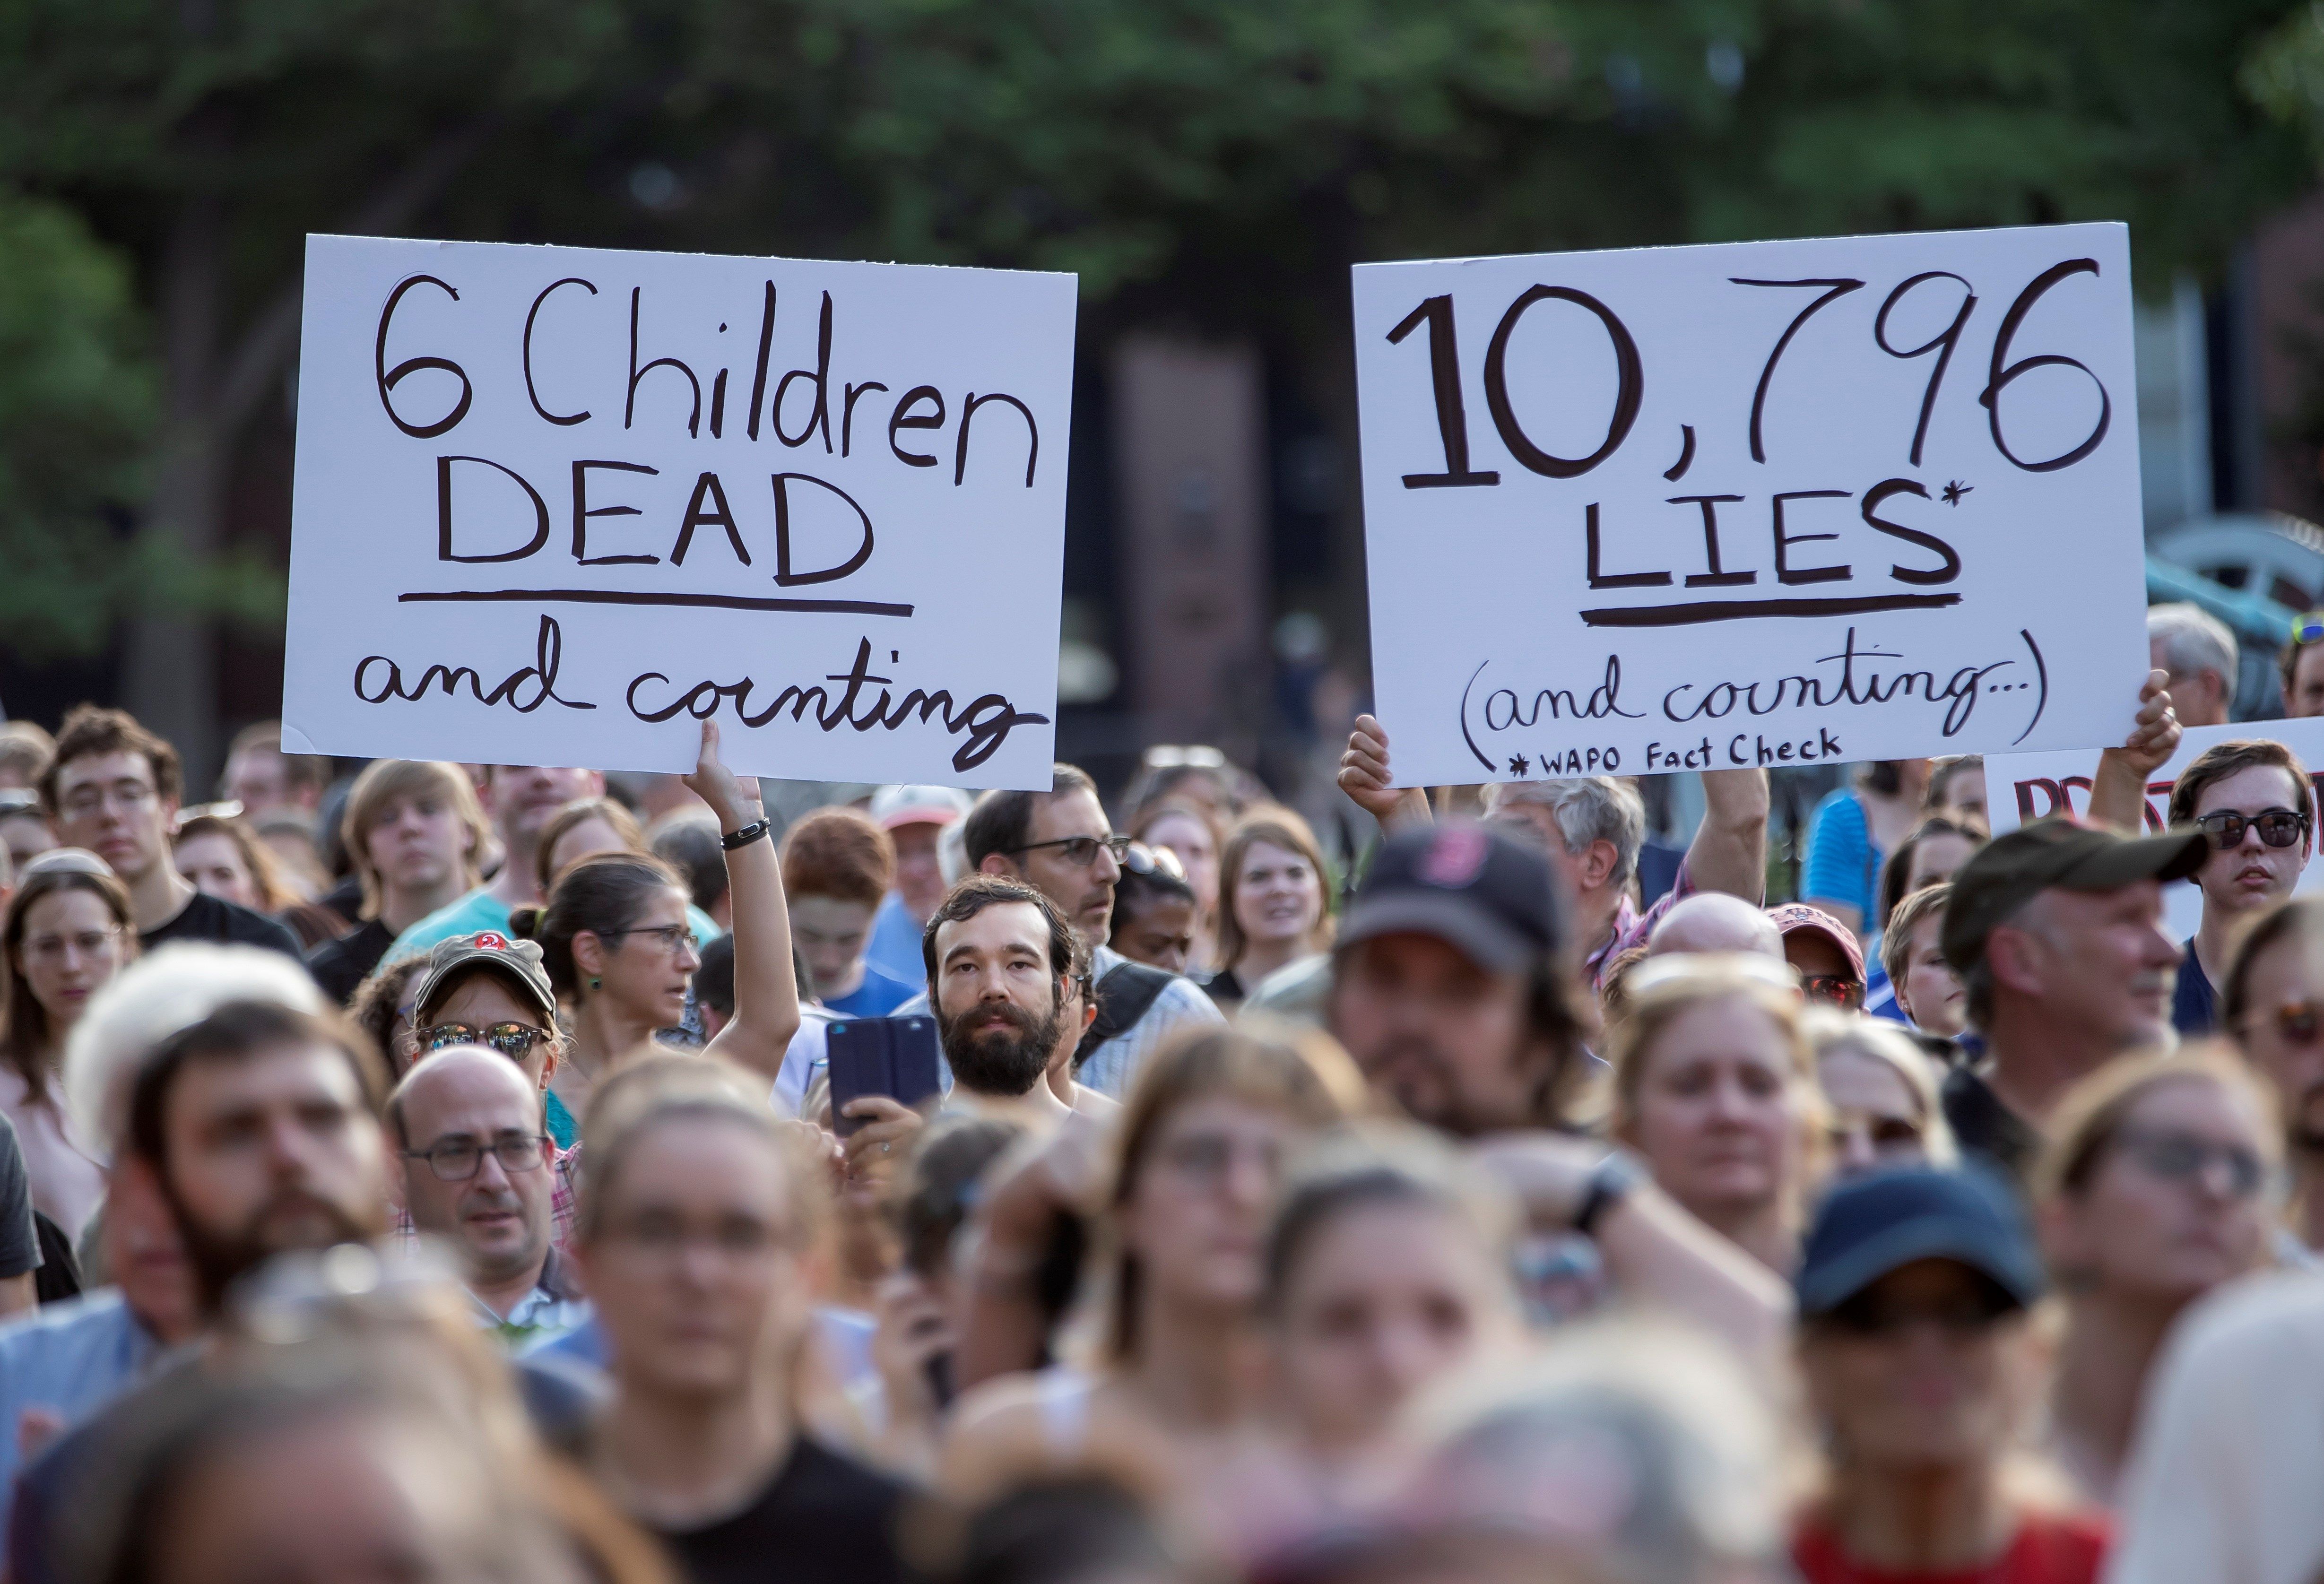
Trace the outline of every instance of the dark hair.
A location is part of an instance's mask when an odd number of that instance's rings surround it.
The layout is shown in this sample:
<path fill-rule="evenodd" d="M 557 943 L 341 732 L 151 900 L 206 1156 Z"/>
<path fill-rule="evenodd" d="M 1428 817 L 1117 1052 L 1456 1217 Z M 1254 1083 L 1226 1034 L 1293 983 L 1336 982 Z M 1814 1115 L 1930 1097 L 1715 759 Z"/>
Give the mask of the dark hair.
<path fill-rule="evenodd" d="M 703 945 L 699 953 L 699 964 L 692 981 L 697 1003 L 730 1018 L 734 1008 L 734 962 L 733 936 L 729 934 L 719 935 Z"/>
<path fill-rule="evenodd" d="M 785 893 L 789 897 L 819 896 L 875 908 L 893 884 L 896 863 L 893 839 L 864 812 L 849 806 L 817 808 L 792 824 L 781 842 L 779 855 Z"/>
<path fill-rule="evenodd" d="M 546 906 L 514 908 L 509 924 L 512 935 L 539 943 L 553 989 L 576 1003 L 581 998 L 581 976 L 573 958 L 573 940 L 585 931 L 606 938 L 630 927 L 655 891 L 672 890 L 684 897 L 687 887 L 676 871 L 659 859 L 639 852 L 593 854 L 570 865 L 558 879 Z"/>
<path fill-rule="evenodd" d="M 2298 757 L 2282 742 L 2268 739 L 2243 739 L 2214 744 L 2186 767 L 2173 783 L 2168 806 L 2168 823 L 2173 829 L 2193 823 L 2202 793 L 2209 787 L 2246 769 L 2263 766 L 2284 769 L 2293 779 L 2298 812 L 2313 814 L 2315 798 L 2309 773 Z"/>
<path fill-rule="evenodd" d="M 957 881 L 928 919 L 923 930 L 923 953 L 932 1004 L 936 1001 L 937 959 L 936 936 L 941 925 L 969 920 L 995 905 L 1023 904 L 1038 907 L 1048 929 L 1048 961 L 1053 978 L 1062 980 L 1071 972 L 1075 953 L 1074 930 L 1060 911 L 1046 895 L 1029 885 L 1004 877 L 972 872 Z"/>
<path fill-rule="evenodd" d="M 965 860 L 970 870 L 980 870 L 985 858 L 996 854 L 1011 857 L 1028 843 L 1038 798 L 1083 792 L 1097 797 L 1096 785 L 1087 774 L 1073 766 L 1058 762 L 1053 766 L 1053 785 L 1049 793 L 1001 790 L 986 792 L 973 806 L 964 822 L 963 833 Z"/>
<path fill-rule="evenodd" d="M 607 796 L 578 798 L 563 806 L 543 828 L 535 854 L 536 879 L 544 894 L 552 889 L 558 877 L 549 867 L 555 848 L 573 829 L 594 819 L 608 824 L 629 852 L 646 853 L 644 835 L 633 815 L 626 806 Z"/>
<path fill-rule="evenodd" d="M 1924 810 L 1935 810 L 1943 806 L 1948 797 L 1951 781 L 1958 776 L 1971 770 L 1983 771 L 1984 756 L 1972 753 L 1941 759 L 1933 765 L 1927 782 L 1923 806 Z"/>
<path fill-rule="evenodd" d="M 1889 919 L 1906 895 L 1914 851 L 1927 838 L 1947 834 L 1959 836 L 1980 846 L 1990 838 L 1988 831 L 1979 824 L 1940 815 L 1925 815 L 1886 860 L 1881 873 L 1878 921 Z"/>
<path fill-rule="evenodd" d="M 1188 881 L 1157 866 L 1142 874 L 1125 870 L 1117 882 L 1108 944 L 1121 937 L 1126 928 L 1149 907 L 1160 903 L 1177 902 L 1196 909 L 1200 906 Z"/>
<path fill-rule="evenodd" d="M 5 1028 L 0 1028 L 0 1059 L 14 1069 L 24 1082 L 28 1100 L 36 1103 L 49 1099 L 50 1082 L 47 1057 L 52 1036 L 46 1008 L 38 1001 L 18 964 L 31 907 L 45 897 L 68 890 L 85 890 L 98 896 L 123 931 L 125 954 L 134 955 L 138 936 L 128 893 L 115 875 L 79 870 L 51 869 L 28 875 L 8 901 L 4 926 L 0 924 L 0 986 L 5 986 Z"/>
<path fill-rule="evenodd" d="M 1322 1232 L 1347 1215 L 1381 1207 L 1425 1209 L 1469 1221 L 1484 1245 L 1505 1256 L 1517 1230 L 1514 1205 L 1497 1193 L 1490 1180 L 1475 1175 L 1455 1147 L 1434 1132 L 1411 1125 L 1354 1125 L 1325 1137 L 1295 1164 L 1277 1199 L 1264 1253 L 1264 1308 L 1278 1311 L 1300 1263 Z"/>
<path fill-rule="evenodd" d="M 948 1266 L 953 1241 L 973 1208 L 977 1186 L 986 1170 L 1027 1131 L 1020 1124 L 997 1119 L 957 1116 L 942 1118 L 922 1131 L 889 1203 L 889 1214 L 900 1243 L 902 1266 L 925 1278 L 938 1275 Z"/>
<path fill-rule="evenodd" d="M 1867 762 L 1858 772 L 1857 779 L 1858 787 L 1880 796 L 1893 796 L 1902 789 L 1901 760 L 1875 760 Z"/>
<path fill-rule="evenodd" d="M 427 967 L 429 956 L 423 951 L 379 965 L 360 983 L 350 998 L 346 1008 L 348 1018 L 370 1038 L 385 1057 L 391 1075 L 400 1076 L 404 1065 L 393 1037 L 393 1025 L 401 1011 L 403 995 Z"/>
<path fill-rule="evenodd" d="M 649 831 L 649 850 L 686 877 L 692 904 L 705 913 L 713 912 L 728 892 L 730 882 L 718 824 L 713 816 L 686 815 L 659 821 Z"/>
<path fill-rule="evenodd" d="M 172 804 L 182 800 L 182 767 L 177 750 L 165 739 L 145 728 L 128 712 L 84 703 L 69 712 L 60 731 L 53 753 L 40 778 L 39 789 L 43 805 L 52 816 L 60 811 L 56 787 L 60 769 L 74 760 L 118 752 L 134 752 L 146 759 L 161 798 Z"/>
<path fill-rule="evenodd" d="M 2303 943 L 2324 938 L 2324 897 L 2294 897 L 2268 910 L 2244 933 L 2219 988 L 2218 1026 L 2223 1032 L 2233 1033 L 2252 1009 L 2249 1003 L 2251 970 L 2260 956 L 2274 945 L 2286 940 Z"/>
<path fill-rule="evenodd" d="M 388 1087 L 383 1058 L 369 1038 L 343 1016 L 309 1014 L 268 1001 L 243 1000 L 225 1003 L 208 1017 L 163 1040 L 136 1073 L 130 1099 L 127 1139 L 134 1155 L 150 1165 L 161 1166 L 165 1153 L 163 1115 L 170 1092 L 180 1073 L 190 1064 L 241 1060 L 292 1045 L 325 1044 L 342 1054 L 356 1081 L 364 1110 L 376 1117 L 383 1104 Z"/>

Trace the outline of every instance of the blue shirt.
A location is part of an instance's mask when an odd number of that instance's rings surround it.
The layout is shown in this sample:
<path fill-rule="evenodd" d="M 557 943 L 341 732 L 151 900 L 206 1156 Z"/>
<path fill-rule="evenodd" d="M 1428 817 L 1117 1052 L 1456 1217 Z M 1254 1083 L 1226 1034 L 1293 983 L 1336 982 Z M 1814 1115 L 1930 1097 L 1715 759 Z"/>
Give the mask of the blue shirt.
<path fill-rule="evenodd" d="M 866 951 L 866 961 L 884 972 L 910 985 L 916 993 L 924 989 L 927 975 L 923 948 L 923 926 L 912 917 L 898 892 L 890 891 L 883 899 L 874 916 Z"/>
<path fill-rule="evenodd" d="M 846 1018 L 884 1018 L 919 993 L 920 985 L 896 978 L 866 960 L 862 981 L 855 990 L 844 996 L 825 999 L 823 1004 L 827 1010 Z"/>
<path fill-rule="evenodd" d="M 0 1533 L 5 1533 L 20 1468 L 18 1426 L 25 1411 L 37 1408 L 57 1414 L 68 1430 L 88 1420 L 143 1379 L 163 1349 L 128 1309 L 116 1288 L 106 1288 L 64 1303 L 46 1306 L 0 1328 Z"/>
<path fill-rule="evenodd" d="M 1854 789 L 1842 787 L 1827 795 L 1818 805 L 1812 818 L 1800 891 L 1802 900 L 1813 904 L 1820 899 L 1842 903 L 1857 909 L 1861 934 L 1875 937 L 1886 921 L 1876 916 L 1877 888 L 1883 856 L 1871 842 L 1863 805 Z"/>
<path fill-rule="evenodd" d="M 2172 1008 L 2172 1025 L 2181 1035 L 2192 1037 L 2213 1033 L 2217 1019 L 2216 992 L 2196 953 L 2194 938 L 2190 937 L 2178 972 Z"/>

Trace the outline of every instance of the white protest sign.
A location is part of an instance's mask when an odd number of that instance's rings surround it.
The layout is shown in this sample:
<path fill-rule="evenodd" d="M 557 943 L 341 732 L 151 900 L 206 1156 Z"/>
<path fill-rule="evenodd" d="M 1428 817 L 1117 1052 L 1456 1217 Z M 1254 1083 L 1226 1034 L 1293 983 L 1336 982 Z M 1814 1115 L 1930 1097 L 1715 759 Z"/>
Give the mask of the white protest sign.
<path fill-rule="evenodd" d="M 2093 225 L 1357 266 L 1353 284 L 1375 690 L 1400 785 L 1724 768 L 2101 744 L 2126 732 L 2146 662 L 2129 262 L 2125 226 Z"/>
<path fill-rule="evenodd" d="M 313 235 L 307 256 L 283 721 L 287 746 L 329 753 L 661 770 L 692 766 L 702 717 L 722 721 L 726 760 L 739 771 L 793 778 L 1047 788 L 1050 779 L 1076 281 L 1064 274 Z"/>
<path fill-rule="evenodd" d="M 1989 821 L 1996 836 L 2024 823 L 2056 814 L 2085 815 L 2098 756 L 2096 751 L 1987 756 L 1985 766 Z M 2283 742 L 2310 772 L 2310 814 L 2315 815 L 2319 778 L 2324 776 L 2324 718 L 2254 722 L 2185 730 L 2178 752 L 2146 783 L 2145 828 L 2152 833 L 2166 829 L 2171 789 L 2180 774 L 2205 751 L 2219 742 L 2260 738 Z M 2201 894 L 2190 880 L 2165 886 L 2166 928 L 2179 940 L 2190 936 L 2201 922 Z M 2300 895 L 2324 892 L 2324 866 L 2313 862 L 2315 828 L 2311 825 L 2307 861 L 2295 889 Z"/>

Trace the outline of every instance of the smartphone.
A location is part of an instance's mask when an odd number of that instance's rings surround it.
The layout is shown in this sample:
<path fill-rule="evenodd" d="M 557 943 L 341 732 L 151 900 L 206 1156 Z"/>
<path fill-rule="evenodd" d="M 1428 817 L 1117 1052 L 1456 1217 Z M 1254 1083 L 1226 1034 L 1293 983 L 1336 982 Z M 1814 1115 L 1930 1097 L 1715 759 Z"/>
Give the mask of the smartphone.
<path fill-rule="evenodd" d="M 825 1030 L 831 1102 L 835 1130 L 844 1137 L 862 1125 L 862 1119 L 845 1116 L 844 1108 L 854 1100 L 871 1095 L 892 1098 L 906 1105 L 916 1105 L 936 1095 L 940 1091 L 938 1036 L 933 1017 L 924 1015 L 897 1018 L 848 1018 L 832 1022 Z"/>

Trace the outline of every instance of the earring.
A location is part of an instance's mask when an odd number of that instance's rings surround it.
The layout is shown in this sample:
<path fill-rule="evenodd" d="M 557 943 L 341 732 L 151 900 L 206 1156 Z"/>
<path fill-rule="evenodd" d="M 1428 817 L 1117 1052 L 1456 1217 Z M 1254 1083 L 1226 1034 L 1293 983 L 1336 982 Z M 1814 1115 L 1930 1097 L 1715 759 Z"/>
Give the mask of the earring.
<path fill-rule="evenodd" d="M 601 978 L 592 978 L 589 981 L 589 988 L 594 991 L 601 988 Z"/>

